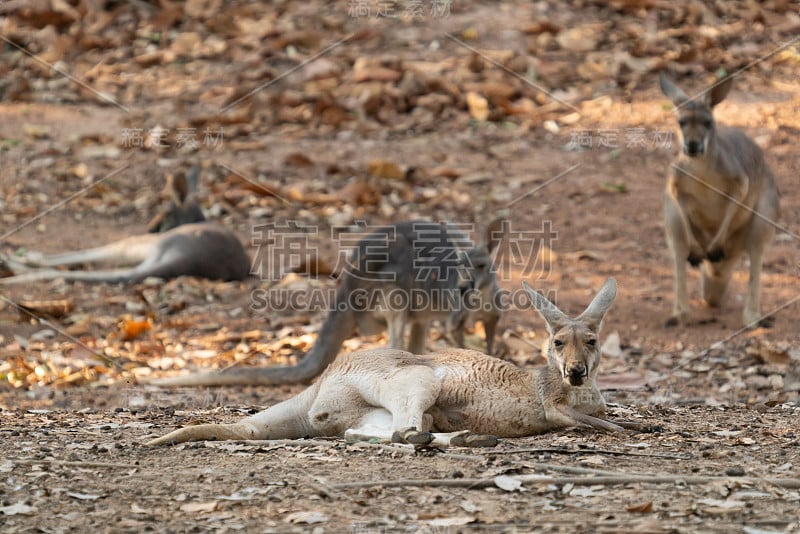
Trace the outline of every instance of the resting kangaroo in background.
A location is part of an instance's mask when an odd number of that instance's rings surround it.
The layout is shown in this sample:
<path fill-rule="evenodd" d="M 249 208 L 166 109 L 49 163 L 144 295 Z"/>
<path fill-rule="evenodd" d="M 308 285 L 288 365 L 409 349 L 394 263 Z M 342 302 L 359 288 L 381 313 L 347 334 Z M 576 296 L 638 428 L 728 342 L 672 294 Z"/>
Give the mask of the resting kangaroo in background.
<path fill-rule="evenodd" d="M 168 177 L 167 189 L 172 198 L 166 209 L 153 219 L 148 228 L 151 234 L 132 236 L 98 248 L 35 258 L 26 258 L 23 263 L 6 257 L 5 262 L 15 275 L 0 279 L 0 284 L 15 284 L 58 279 L 116 283 L 125 282 L 138 282 L 148 277 L 172 278 L 184 275 L 229 281 L 245 279 L 250 273 L 250 261 L 239 239 L 230 231 L 215 223 L 206 222 L 200 207 L 192 197 L 200 167 L 194 166 L 188 179 L 183 173 Z M 41 269 L 87 263 L 104 263 L 114 265 L 136 265 L 131 267 L 92 271 Z"/>
<path fill-rule="evenodd" d="M 423 353 L 430 323 L 434 320 L 445 321 L 450 334 L 458 346 L 463 346 L 465 320 L 470 316 L 483 321 L 486 335 L 487 352 L 491 353 L 496 325 L 500 316 L 498 287 L 492 263 L 491 252 L 503 237 L 498 229 L 502 221 L 496 220 L 487 228 L 485 242 L 466 248 L 470 238 L 461 232 L 444 224 L 424 221 L 404 222 L 380 228 L 362 238 L 353 250 L 349 268 L 344 271 L 331 311 L 323 324 L 313 347 L 298 365 L 285 367 L 240 368 L 153 380 L 152 384 L 167 386 L 272 385 L 312 381 L 335 359 L 343 342 L 356 334 L 374 335 L 388 329 L 389 347 L 417 354 Z M 405 345 L 405 335 L 410 325 L 409 341 Z M 393 295 L 406 300 L 393 302 Z"/>
<path fill-rule="evenodd" d="M 662 72 L 660 79 L 661 90 L 676 106 L 682 141 L 682 151 L 672 164 L 667 183 L 664 202 L 667 240 L 674 259 L 675 283 L 675 300 L 672 314 L 666 326 L 685 325 L 689 310 L 686 282 L 686 260 L 693 266 L 701 264 L 701 291 L 703 300 L 711 307 L 719 306 L 738 258 L 745 252 L 749 258 L 749 287 L 743 314 L 744 324 L 750 328 L 760 322 L 760 280 L 763 253 L 774 236 L 774 225 L 779 213 L 778 191 L 761 149 L 742 131 L 716 124 L 712 112 L 713 107 L 726 98 L 733 81 L 729 78 L 708 89 L 699 99 L 691 99 Z"/>
<path fill-rule="evenodd" d="M 609 278 L 581 316 L 572 319 L 523 282 L 533 305 L 545 320 L 549 334 L 548 365 L 528 370 L 472 350 L 451 349 L 423 356 L 392 349 L 378 349 L 347 354 L 331 364 L 318 381 L 298 395 L 236 423 L 189 426 L 150 441 L 149 446 L 197 440 L 249 440 L 333 436 L 342 436 L 351 441 L 375 439 L 401 441 L 416 444 L 491 446 L 501 437 L 521 437 L 582 424 L 609 431 L 623 430 L 620 426 L 601 418 L 605 411 L 605 402 L 595 383 L 600 357 L 598 336 L 602 321 L 616 294 L 616 282 Z"/>

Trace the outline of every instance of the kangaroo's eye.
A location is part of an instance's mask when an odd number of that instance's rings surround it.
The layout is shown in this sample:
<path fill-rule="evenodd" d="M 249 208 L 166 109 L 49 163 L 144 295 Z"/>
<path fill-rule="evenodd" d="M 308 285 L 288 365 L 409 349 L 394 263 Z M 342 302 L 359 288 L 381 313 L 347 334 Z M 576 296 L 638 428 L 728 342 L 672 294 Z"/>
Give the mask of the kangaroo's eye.
<path fill-rule="evenodd" d="M 557 348 L 562 348 L 564 344 L 562 340 L 557 339 L 553 341 L 553 345 Z"/>
<path fill-rule="evenodd" d="M 712 127 L 712 121 L 710 120 L 705 120 L 703 123 L 704 128 L 709 129 Z"/>
<path fill-rule="evenodd" d="M 596 346 L 597 340 L 593 338 L 586 340 L 587 345 L 591 346 L 592 347 Z"/>
<path fill-rule="evenodd" d="M 678 122 L 679 126 L 682 127 L 686 126 L 687 122 L 687 120 L 682 118 L 683 119 L 679 119 Z"/>

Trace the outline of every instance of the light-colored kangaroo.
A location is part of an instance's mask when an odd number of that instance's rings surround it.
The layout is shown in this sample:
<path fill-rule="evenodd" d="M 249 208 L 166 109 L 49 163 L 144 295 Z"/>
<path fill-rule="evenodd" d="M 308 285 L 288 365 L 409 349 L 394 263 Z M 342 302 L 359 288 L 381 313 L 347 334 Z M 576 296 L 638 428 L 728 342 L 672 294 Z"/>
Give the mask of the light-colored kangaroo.
<path fill-rule="evenodd" d="M 531 370 L 520 369 L 509 363 L 471 350 L 451 349 L 423 356 L 392 349 L 378 349 L 345 355 L 333 363 L 314 384 L 298 395 L 236 423 L 188 426 L 151 441 L 147 445 L 157 445 L 196 440 L 246 440 L 333 436 L 344 436 L 349 440 L 373 439 L 402 441 L 415 444 L 492 446 L 498 437 L 519 437 L 582 424 L 609 431 L 622 430 L 620 426 L 601 418 L 605 411 L 605 402 L 595 383 L 600 357 L 598 336 L 602 320 L 616 295 L 616 282 L 609 278 L 581 316 L 571 319 L 544 297 L 523 283 L 533 305 L 545 320 L 550 335 L 547 365 Z"/>
<path fill-rule="evenodd" d="M 193 193 L 200 167 L 194 166 L 188 178 L 182 173 L 168 176 L 166 190 L 171 194 L 171 200 L 164 210 L 151 221 L 149 228 L 150 234 L 133 236 L 96 248 L 48 256 L 24 258 L 24 263 L 10 258 L 1 259 L 16 275 L 0 279 L 0 285 L 26 283 L 58 279 L 116 283 L 138 282 L 148 277 L 172 278 L 184 275 L 229 281 L 246 279 L 250 271 L 250 260 L 239 239 L 230 231 L 218 224 L 206 221 L 201 209 L 195 200 Z M 89 271 L 52 269 L 54 267 L 75 265 L 88 263 L 134 266 L 113 269 Z"/>
<path fill-rule="evenodd" d="M 499 293 L 491 253 L 502 237 L 498 219 L 488 226 L 483 242 L 473 244 L 465 234 L 445 224 L 426 221 L 407 221 L 379 228 L 362 238 L 352 252 L 349 268 L 345 269 L 330 312 L 322 326 L 314 346 L 298 365 L 285 367 L 233 368 L 220 372 L 210 372 L 152 380 L 152 385 L 171 386 L 273 385 L 292 383 L 307 383 L 320 374 L 336 357 L 343 342 L 354 335 L 376 335 L 388 329 L 388 344 L 391 349 L 406 349 L 413 354 L 423 354 L 430 324 L 435 320 L 445 322 L 451 338 L 463 348 L 465 323 L 468 318 L 483 320 L 486 336 L 487 352 L 492 352 L 496 326 L 500 318 Z M 409 329 L 409 337 L 407 345 L 404 338 Z"/>
<path fill-rule="evenodd" d="M 701 264 L 701 292 L 703 300 L 711 307 L 719 306 L 736 263 L 742 253 L 747 253 L 749 260 L 749 287 L 743 314 L 744 324 L 751 327 L 761 322 L 760 305 L 760 280 L 763 253 L 774 235 L 774 225 L 779 213 L 779 198 L 777 186 L 760 149 L 743 131 L 717 124 L 711 110 L 727 96 L 732 84 L 731 77 L 717 84 L 695 99 L 691 99 L 662 72 L 660 79 L 661 90 L 676 106 L 682 141 L 682 150 L 671 166 L 666 188 L 664 203 L 667 240 L 674 259 L 675 297 L 673 312 L 666 326 L 685 325 L 689 310 L 686 282 L 686 261 L 694 266 Z"/>

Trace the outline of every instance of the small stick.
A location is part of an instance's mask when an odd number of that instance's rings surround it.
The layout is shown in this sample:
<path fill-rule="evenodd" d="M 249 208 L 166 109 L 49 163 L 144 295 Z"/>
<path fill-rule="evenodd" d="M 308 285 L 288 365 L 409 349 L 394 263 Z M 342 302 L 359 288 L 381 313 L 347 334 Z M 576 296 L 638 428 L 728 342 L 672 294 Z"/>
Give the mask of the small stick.
<path fill-rule="evenodd" d="M 655 484 L 670 484 L 681 483 L 699 485 L 723 481 L 734 481 L 753 484 L 760 483 L 767 483 L 787 489 L 800 489 L 800 479 L 792 478 L 769 478 L 747 477 L 658 475 L 634 474 L 588 477 L 555 477 L 536 475 L 521 475 L 513 477 L 523 483 L 564 485 L 569 484 L 584 486 L 591 485 Z M 429 479 L 359 482 L 333 484 L 329 487 L 336 489 L 356 489 L 372 487 L 456 487 L 474 489 L 491 487 L 495 486 L 494 478 L 479 478 L 477 479 Z"/>
<path fill-rule="evenodd" d="M 342 441 L 331 439 L 332 440 L 309 439 L 278 439 L 274 440 L 244 440 L 220 441 L 205 441 L 206 447 L 217 448 L 224 448 L 226 444 L 238 444 L 255 447 L 277 448 L 284 447 L 318 447 L 320 446 L 333 447 L 340 445 Z"/>
<path fill-rule="evenodd" d="M 285 447 L 314 447 L 321 446 L 334 447 L 342 445 L 353 447 L 372 448 L 409 455 L 414 455 L 416 451 L 413 447 L 405 446 L 401 444 L 391 444 L 377 443 L 362 441 L 351 443 L 347 443 L 335 438 L 327 440 L 323 439 L 298 439 L 260 440 L 253 440 L 229 441 L 224 443 L 239 443 L 249 446 L 258 446 L 273 449 Z M 441 452 L 437 455 L 445 456 L 449 458 L 467 460 L 476 460 L 480 461 L 484 460 L 483 456 L 471 454 L 461 454 L 446 452 Z M 213 448 L 224 448 L 223 442 L 207 441 L 206 446 Z"/>
<path fill-rule="evenodd" d="M 47 464 L 68 467 L 101 468 L 113 468 L 117 469 L 121 468 L 136 469 L 140 468 L 142 466 L 131 464 L 126 464 L 105 462 L 83 461 L 68 461 L 53 459 L 34 459 L 12 458 L 6 458 L 15 464 L 26 465 Z"/>
<path fill-rule="evenodd" d="M 541 463 L 528 466 L 532 469 L 539 471 L 554 471 L 572 474 L 585 474 L 599 476 L 636 476 L 647 477 L 651 475 L 646 474 L 628 473 L 624 472 L 603 470 L 583 467 L 558 465 L 558 464 Z"/>
<path fill-rule="evenodd" d="M 574 454 L 594 454 L 624 456 L 649 457 L 652 458 L 678 459 L 691 459 L 692 455 L 657 453 L 647 453 L 632 451 L 620 451 L 600 449 L 576 449 L 554 448 L 521 448 L 517 449 L 494 451 L 487 451 L 482 454 L 489 455 L 500 455 L 524 453 L 547 453 L 573 455 Z"/>

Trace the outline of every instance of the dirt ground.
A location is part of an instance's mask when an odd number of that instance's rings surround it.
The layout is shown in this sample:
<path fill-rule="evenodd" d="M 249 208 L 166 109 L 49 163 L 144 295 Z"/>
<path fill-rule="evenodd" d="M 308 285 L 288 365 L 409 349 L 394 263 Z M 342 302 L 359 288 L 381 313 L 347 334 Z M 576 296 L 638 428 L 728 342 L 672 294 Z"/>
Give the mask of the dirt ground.
<path fill-rule="evenodd" d="M 209 216 L 238 231 L 261 275 L 239 284 L 186 279 L 118 285 L 53 282 L 0 289 L 0 532 L 136 531 L 375 532 L 800 532 L 800 293 L 800 198 L 795 140 L 800 130 L 800 5 L 796 2 L 453 2 L 449 9 L 418 12 L 399 2 L 389 18 L 375 2 L 222 2 L 211 1 L 119 3 L 0 3 L 3 49 L 0 59 L 0 253 L 53 252 L 101 244 L 143 230 L 157 206 L 164 174 L 201 161 L 200 198 Z M 600 383 L 615 418 L 642 421 L 650 430 L 612 435 L 579 428 L 523 439 L 508 439 L 492 450 L 423 450 L 330 440 L 206 443 L 151 449 L 141 443 L 184 424 L 233 421 L 296 394 L 302 387 L 162 390 L 144 383 L 148 378 L 211 368 L 292 364 L 310 348 L 325 312 L 260 306 L 259 296 L 288 292 L 300 295 L 332 289 L 343 243 L 331 229 L 422 217 L 474 225 L 474 236 L 495 215 L 508 217 L 511 233 L 499 251 L 498 272 L 502 289 L 514 293 L 523 279 L 551 295 L 566 312 L 578 314 L 607 277 L 616 277 L 620 293 L 605 322 Z M 678 151 L 675 118 L 658 88 L 657 71 L 667 67 L 685 87 L 700 91 L 718 75 L 738 72 L 732 93 L 716 110 L 718 120 L 744 129 L 764 148 L 782 194 L 775 239 L 764 259 L 762 310 L 775 319 L 772 328 L 740 329 L 748 263 L 742 259 L 721 309 L 704 308 L 698 296 L 699 272 L 690 269 L 691 321 L 684 329 L 664 329 L 672 302 L 672 270 L 661 217 L 662 191 L 670 158 Z M 502 318 L 499 356 L 526 367 L 541 364 L 544 322 L 531 310 L 512 310 Z M 263 228 L 303 228 L 300 259 L 263 242 Z M 384 337 L 350 339 L 344 350 L 381 346 Z M 432 329 L 428 349 L 447 346 L 442 334 Z M 477 326 L 467 342 L 479 348 L 483 331 Z"/>

